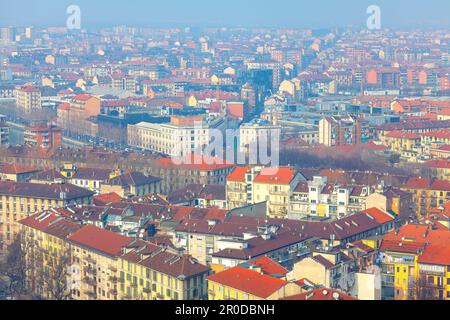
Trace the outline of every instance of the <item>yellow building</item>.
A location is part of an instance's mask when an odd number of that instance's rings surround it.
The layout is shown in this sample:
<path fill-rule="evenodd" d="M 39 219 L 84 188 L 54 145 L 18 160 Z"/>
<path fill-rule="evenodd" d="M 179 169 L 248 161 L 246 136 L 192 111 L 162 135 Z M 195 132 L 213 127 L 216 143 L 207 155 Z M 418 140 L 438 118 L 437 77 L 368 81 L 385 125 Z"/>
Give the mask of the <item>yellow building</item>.
<path fill-rule="evenodd" d="M 448 230 L 434 230 L 428 225 L 414 225 L 410 224 L 403 227 L 396 231 L 386 235 L 382 242 L 380 249 L 382 260 L 382 283 L 383 299 L 407 300 L 450 299 L 450 283 L 448 278 L 450 259 L 449 261 L 450 233 Z"/>
<path fill-rule="evenodd" d="M 380 137 L 382 144 L 388 147 L 392 151 L 401 155 L 403 159 L 407 159 L 411 161 L 415 161 L 422 152 L 421 141 L 421 136 L 413 133 L 401 131 L 392 131 Z"/>
<path fill-rule="evenodd" d="M 51 208 L 55 208 L 78 204 L 92 204 L 93 198 L 93 192 L 70 184 L 59 185 L 55 184 L 51 185 L 47 185 L 28 183 L 0 182 L 0 202 L 1 218 L 0 223 L 0 239 L 1 243 L 0 250 L 0 255 L 6 253 L 6 248 L 13 240 L 18 231 L 16 222 L 34 213 L 42 212 Z"/>
<path fill-rule="evenodd" d="M 195 260 L 188 256 L 182 256 L 165 248 L 162 248 L 144 241 L 135 241 L 126 247 L 123 254 L 119 257 L 119 299 L 124 300 L 207 300 L 206 283 L 206 279 L 209 274 L 209 268 L 200 264 Z"/>
<path fill-rule="evenodd" d="M 28 217 L 20 221 L 22 245 L 25 251 L 25 256 L 27 268 L 26 283 L 28 288 L 34 293 L 46 299 L 55 300 L 62 300 L 70 298 L 72 293 L 70 285 L 70 272 L 69 268 L 71 267 L 70 246 L 66 238 L 71 234 L 79 230 L 82 226 L 76 223 L 63 219 L 52 211 L 45 211 L 45 212 Z"/>
<path fill-rule="evenodd" d="M 421 283 L 423 287 L 419 293 L 422 299 L 450 300 L 450 247 L 447 245 L 440 244 L 442 245 L 434 245 L 428 246 L 423 254 L 418 258 L 419 266 L 419 273 L 422 280 Z"/>
<path fill-rule="evenodd" d="M 144 175 L 143 173 L 137 172 L 129 172 L 122 174 L 118 175 L 114 173 L 110 175 L 110 179 L 102 183 L 100 189 L 100 193 L 104 194 L 113 192 L 117 194 L 122 198 L 126 198 L 146 195 L 150 193 L 161 193 L 161 179 L 156 177 Z"/>
<path fill-rule="evenodd" d="M 450 180 L 436 180 L 424 178 L 410 178 L 401 188 L 402 190 L 411 193 L 413 196 L 413 201 L 415 204 L 416 213 L 419 215 L 425 215 L 432 209 L 436 209 L 442 207 L 445 203 L 450 202 Z"/>
<path fill-rule="evenodd" d="M 0 165 L 0 178 L 2 181 L 25 182 L 35 174 L 40 171 L 34 167 L 26 166 L 21 164 L 15 163 L 11 164 L 6 164 Z"/>
<path fill-rule="evenodd" d="M 26 113 L 34 111 L 41 111 L 41 94 L 39 89 L 35 87 L 31 86 L 26 86 L 16 90 L 16 104 L 18 109 Z"/>
<path fill-rule="evenodd" d="M 213 275 L 208 278 L 208 292 L 209 300 L 238 300 L 242 301 L 251 300 L 277 300 L 302 293 L 302 287 L 294 282 L 290 282 L 249 269 L 238 266 Z"/>
<path fill-rule="evenodd" d="M 237 167 L 227 178 L 227 200 L 231 209 L 257 203 L 267 202 L 267 216 L 275 218 L 286 218 L 289 212 L 290 200 L 293 191 L 300 181 L 306 180 L 304 176 L 293 168 L 287 167 L 274 168 L 246 167 Z"/>
<path fill-rule="evenodd" d="M 43 278 L 59 274 L 51 268 L 65 268 L 63 276 L 53 278 L 66 283 L 65 299 L 82 300 L 201 300 L 207 298 L 206 279 L 211 269 L 201 264 L 189 256 L 180 255 L 177 251 L 117 234 L 91 225 L 83 225 L 64 219 L 53 209 L 41 214 L 37 214 L 20 221 L 23 232 L 23 241 L 31 241 L 31 250 L 27 255 L 27 260 L 32 267 L 27 278 L 31 291 L 45 298 L 51 298 L 48 288 L 53 282 L 42 285 Z"/>
<path fill-rule="evenodd" d="M 444 159 L 436 159 L 438 160 L 433 160 L 426 163 L 425 164 L 433 173 L 433 177 L 440 180 L 450 180 L 450 160 Z"/>

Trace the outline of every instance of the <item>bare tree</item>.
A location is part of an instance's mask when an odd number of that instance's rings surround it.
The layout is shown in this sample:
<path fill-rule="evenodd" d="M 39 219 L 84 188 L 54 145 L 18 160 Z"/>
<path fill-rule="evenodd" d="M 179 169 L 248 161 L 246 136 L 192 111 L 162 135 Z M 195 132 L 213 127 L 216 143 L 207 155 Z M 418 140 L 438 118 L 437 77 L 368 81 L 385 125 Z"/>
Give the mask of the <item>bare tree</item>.
<path fill-rule="evenodd" d="M 45 252 L 40 253 L 43 255 L 47 255 L 46 265 L 37 272 L 37 282 L 45 293 L 44 297 L 50 300 L 67 300 L 71 297 L 70 280 L 70 262 L 71 262 L 69 250 L 64 250 L 61 254 L 53 256 L 49 255 Z"/>
<path fill-rule="evenodd" d="M 27 257 L 32 251 L 34 244 L 32 240 L 20 234 L 18 234 L 8 248 L 8 251 L 5 262 L 0 265 L 0 273 L 6 276 L 9 280 L 9 284 L 7 287 L 7 294 L 17 299 L 21 299 L 25 295 L 29 294 L 29 288 L 27 284 L 27 277 L 32 266 L 26 261 Z"/>
<path fill-rule="evenodd" d="M 425 275 L 420 275 L 418 279 L 414 281 L 412 294 L 415 295 L 410 299 L 419 300 L 437 300 L 437 289 L 434 284 L 434 276 L 433 279 L 433 283 L 430 283 Z"/>

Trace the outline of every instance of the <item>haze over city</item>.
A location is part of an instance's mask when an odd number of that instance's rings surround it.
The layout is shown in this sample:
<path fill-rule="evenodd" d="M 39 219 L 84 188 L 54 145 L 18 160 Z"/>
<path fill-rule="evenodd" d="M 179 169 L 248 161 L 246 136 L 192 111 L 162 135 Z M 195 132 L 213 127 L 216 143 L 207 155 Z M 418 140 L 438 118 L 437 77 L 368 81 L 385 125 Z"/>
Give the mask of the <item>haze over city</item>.
<path fill-rule="evenodd" d="M 126 1 L 83 0 L 0 1 L 0 307 L 2 300 L 116 301 L 101 311 L 101 319 L 116 305 L 125 313 L 123 320 L 140 313 L 153 320 L 240 317 L 244 319 L 289 319 L 311 306 L 316 314 L 331 310 L 333 319 L 339 313 L 339 301 L 371 300 L 377 313 L 396 318 L 407 318 L 375 306 L 376 301 L 390 300 L 399 311 L 403 301 L 450 300 L 450 31 L 450 0 L 376 0 L 318 1 L 196 0 Z M 142 314 L 135 306 L 123 308 L 119 301 L 144 300 Z M 352 303 L 351 316 L 364 319 L 368 309 L 359 312 Z M 313 301 L 334 301 L 333 307 L 317 308 Z M 44 314 L 66 315 L 53 310 L 54 303 Z M 83 306 L 78 310 L 91 316 Z"/>
<path fill-rule="evenodd" d="M 131 0 L 125 6 L 123 0 L 98 0 L 94 1 L 84 0 L 75 1 L 71 0 L 0 0 L 0 23 L 4 25 L 34 25 L 38 26 L 61 25 L 65 24 L 66 17 L 65 13 L 68 6 L 74 4 L 81 7 L 83 18 L 83 27 L 88 28 L 124 24 L 138 26 L 156 26 L 179 25 L 202 26 L 253 26 L 276 27 L 303 27 L 314 28 L 354 26 L 360 27 L 365 25 L 365 11 L 368 6 L 374 4 L 381 7 L 383 14 L 383 23 L 385 27 L 400 27 L 404 28 L 425 27 L 450 27 L 448 16 L 450 11 L 450 2 L 446 0 L 423 1 L 419 0 L 398 0 L 394 1 L 384 0 L 347 0 L 343 1 L 329 0 L 312 1 L 308 0 L 286 0 L 278 1 L 256 0 L 218 0 L 214 1 L 202 0 L 194 0 L 190 1 L 178 0 L 157 1 L 151 0 Z"/>

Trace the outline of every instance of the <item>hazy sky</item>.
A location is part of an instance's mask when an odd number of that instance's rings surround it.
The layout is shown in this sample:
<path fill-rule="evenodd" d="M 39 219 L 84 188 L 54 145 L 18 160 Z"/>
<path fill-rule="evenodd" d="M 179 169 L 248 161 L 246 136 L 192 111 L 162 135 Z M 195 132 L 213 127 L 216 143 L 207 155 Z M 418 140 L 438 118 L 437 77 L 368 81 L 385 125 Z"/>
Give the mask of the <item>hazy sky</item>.
<path fill-rule="evenodd" d="M 151 26 L 164 24 L 222 26 L 270 26 L 307 27 L 315 28 L 339 26 L 364 26 L 367 19 L 366 10 L 369 5 L 374 4 L 379 5 L 382 10 L 382 21 L 384 26 L 414 27 L 419 26 L 441 26 L 450 27 L 450 0 L 125 0 L 0 0 L 0 25 L 20 25 L 49 26 L 64 25 L 67 18 L 66 9 L 70 4 L 75 4 L 80 6 L 82 13 L 82 27 L 105 26 L 120 24 L 143 26 Z"/>

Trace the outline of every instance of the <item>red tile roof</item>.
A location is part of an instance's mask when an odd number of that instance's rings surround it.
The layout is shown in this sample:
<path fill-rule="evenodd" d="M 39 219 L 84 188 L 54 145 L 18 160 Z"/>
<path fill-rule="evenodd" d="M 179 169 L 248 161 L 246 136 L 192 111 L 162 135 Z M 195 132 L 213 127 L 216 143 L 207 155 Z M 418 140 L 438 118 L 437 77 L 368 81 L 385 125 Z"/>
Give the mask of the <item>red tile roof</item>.
<path fill-rule="evenodd" d="M 419 256 L 418 261 L 419 263 L 435 265 L 439 265 L 450 266 L 450 243 L 445 243 L 435 245 L 433 244 L 426 247 L 423 253 Z"/>
<path fill-rule="evenodd" d="M 265 274 L 270 275 L 285 275 L 290 272 L 289 271 L 273 260 L 265 256 L 261 257 L 249 262 L 250 264 L 255 265 L 260 267 L 262 272 Z"/>
<path fill-rule="evenodd" d="M 113 192 L 111 193 L 104 194 L 98 195 L 93 197 L 94 204 L 102 206 L 102 205 L 106 205 L 123 200 L 119 195 Z"/>
<path fill-rule="evenodd" d="M 80 94 L 76 95 L 73 99 L 73 100 L 82 101 L 86 101 L 92 98 L 92 96 L 85 94 Z"/>
<path fill-rule="evenodd" d="M 428 162 L 425 163 L 425 167 L 426 166 L 430 168 L 449 169 L 450 169 L 450 160 L 448 159 L 438 159 L 436 160 L 432 160 Z"/>
<path fill-rule="evenodd" d="M 430 187 L 431 183 L 432 180 L 427 178 L 421 178 L 413 177 L 408 180 L 404 186 L 404 188 L 409 189 L 427 189 Z"/>
<path fill-rule="evenodd" d="M 416 140 L 420 139 L 420 136 L 413 133 L 406 132 L 402 131 L 392 131 L 387 134 L 386 133 L 386 137 L 391 138 L 405 139 L 412 140 Z"/>
<path fill-rule="evenodd" d="M 108 231 L 90 225 L 86 225 L 81 229 L 77 232 L 69 237 L 69 240 L 74 243 L 112 256 L 116 256 L 120 255 L 123 248 L 134 240 L 131 238 L 127 237 Z"/>
<path fill-rule="evenodd" d="M 245 182 L 245 174 L 251 171 L 251 167 L 250 166 L 246 166 L 244 167 L 237 167 L 228 175 L 227 180 L 227 181 L 238 182 Z"/>
<path fill-rule="evenodd" d="M 287 281 L 266 275 L 262 274 L 258 272 L 240 267 L 235 267 L 208 277 L 208 280 L 213 282 L 218 283 L 261 298 L 267 298 L 288 283 Z"/>
<path fill-rule="evenodd" d="M 33 167 L 15 163 L 12 164 L 4 164 L 0 165 L 0 173 L 9 174 L 20 174 L 38 172 L 39 170 Z"/>
<path fill-rule="evenodd" d="M 377 208 L 371 208 L 364 211 L 362 212 L 368 215 L 369 217 L 373 217 L 379 224 L 384 224 L 389 222 L 393 222 L 395 219 L 393 216 Z"/>
<path fill-rule="evenodd" d="M 283 167 L 279 168 L 263 168 L 259 174 L 255 177 L 254 182 L 257 183 L 270 184 L 287 185 L 291 183 L 294 178 L 296 174 L 296 170 L 292 168 L 288 167 Z"/>

